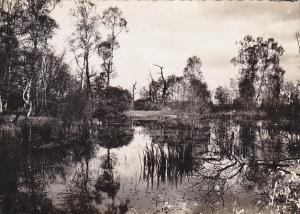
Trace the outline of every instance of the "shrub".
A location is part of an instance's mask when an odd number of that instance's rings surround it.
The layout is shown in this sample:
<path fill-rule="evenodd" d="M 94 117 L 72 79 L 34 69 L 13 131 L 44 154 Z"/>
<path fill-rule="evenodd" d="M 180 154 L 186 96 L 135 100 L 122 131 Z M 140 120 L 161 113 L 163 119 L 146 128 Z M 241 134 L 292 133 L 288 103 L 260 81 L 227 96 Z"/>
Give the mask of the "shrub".
<path fill-rule="evenodd" d="M 119 87 L 110 87 L 110 86 L 104 89 L 100 89 L 97 91 L 97 95 L 94 116 L 99 118 L 110 117 L 119 117 L 123 115 L 123 112 L 129 109 L 131 105 L 132 98 L 130 92 Z"/>

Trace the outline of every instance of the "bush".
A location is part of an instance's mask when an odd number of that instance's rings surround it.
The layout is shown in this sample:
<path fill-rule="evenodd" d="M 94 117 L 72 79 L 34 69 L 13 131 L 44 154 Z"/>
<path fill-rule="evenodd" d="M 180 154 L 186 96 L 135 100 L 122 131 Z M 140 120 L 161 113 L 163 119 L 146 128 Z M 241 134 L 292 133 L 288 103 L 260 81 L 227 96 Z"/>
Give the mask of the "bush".
<path fill-rule="evenodd" d="M 129 109 L 131 105 L 132 98 L 130 92 L 119 87 L 108 87 L 104 89 L 99 89 L 97 92 L 97 97 L 96 99 L 94 117 L 102 118 L 106 117 L 119 117 L 123 115 L 123 112 Z"/>
<path fill-rule="evenodd" d="M 73 121 L 77 119 L 79 119 L 83 117 L 86 106 L 88 102 L 87 96 L 86 95 L 86 91 L 79 89 L 71 93 L 67 94 L 60 106 L 58 112 L 58 116 L 64 121 Z"/>
<path fill-rule="evenodd" d="M 162 105 L 163 104 L 157 103 L 152 102 L 150 99 L 139 99 L 134 102 L 134 109 L 137 110 L 143 110 L 147 111 L 156 110 L 161 110 L 163 108 Z"/>

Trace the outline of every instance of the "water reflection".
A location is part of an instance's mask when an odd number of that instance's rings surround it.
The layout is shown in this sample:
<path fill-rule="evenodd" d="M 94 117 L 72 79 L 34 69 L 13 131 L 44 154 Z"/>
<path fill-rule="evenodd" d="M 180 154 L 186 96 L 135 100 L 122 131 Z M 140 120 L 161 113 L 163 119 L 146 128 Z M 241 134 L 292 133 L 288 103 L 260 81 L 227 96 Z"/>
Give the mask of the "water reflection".
<path fill-rule="evenodd" d="M 172 213 L 193 212 L 213 213 L 218 212 L 229 213 L 242 211 L 242 209 L 256 212 L 270 210 L 286 213 L 298 213 L 300 205 L 299 195 L 300 191 L 299 167 L 300 153 L 300 131 L 296 124 L 267 121 L 197 121 L 192 124 L 175 122 L 167 123 L 147 122 L 137 122 L 132 126 L 132 122 L 108 123 L 95 126 L 76 124 L 66 126 L 54 123 L 35 125 L 27 121 L 17 127 L 9 124 L 2 124 L 0 132 L 0 213 L 124 213 L 128 211 L 145 212 L 161 212 L 168 211 Z"/>
<path fill-rule="evenodd" d="M 144 160 L 143 169 L 143 177 L 146 182 L 151 183 L 152 187 L 154 182 L 155 176 L 157 181 L 157 186 L 159 186 L 160 182 L 165 183 L 166 181 L 172 184 L 177 185 L 178 181 L 182 182 L 182 177 L 187 177 L 192 174 L 194 166 L 194 160 L 192 156 L 192 144 L 188 144 L 173 146 L 168 145 L 164 146 L 153 144 L 150 146 L 146 146 L 143 159 Z"/>
<path fill-rule="evenodd" d="M 29 124 L 23 124 L 19 130 L 15 130 L 13 126 L 1 127 L 1 141 L 0 160 L 1 176 L 0 183 L 1 209 L 3 213 L 54 213 L 58 211 L 53 205 L 51 199 L 49 199 L 45 190 L 47 182 L 51 182 L 58 176 L 64 177 L 64 170 L 63 166 L 55 164 L 64 160 L 66 153 L 60 150 L 53 153 L 37 151 L 34 147 L 32 128 Z M 60 159 L 55 158 L 60 157 Z"/>
<path fill-rule="evenodd" d="M 299 212 L 300 202 L 297 196 L 299 184 L 299 162 L 300 154 L 291 148 L 299 148 L 299 132 L 284 129 L 288 125 L 284 125 L 266 121 L 252 121 L 234 122 L 214 121 L 209 124 L 203 123 L 200 129 L 190 129 L 183 126 L 173 131 L 170 127 L 155 128 L 154 124 L 146 125 L 153 137 L 153 143 L 150 148 L 146 148 L 144 162 L 146 174 L 145 178 L 153 184 L 153 179 L 157 178 L 157 186 L 160 182 L 165 182 L 165 177 L 167 173 L 169 183 L 186 176 L 192 175 L 193 180 L 189 182 L 189 189 L 196 194 L 200 192 L 201 196 L 194 200 L 203 205 L 197 208 L 204 212 L 214 212 L 219 211 L 228 212 L 228 204 L 234 207 L 235 211 L 244 207 L 243 203 L 237 204 L 240 199 L 235 196 L 240 195 L 253 202 L 251 206 L 256 207 L 256 212 L 272 208 L 280 212 Z M 168 166 L 175 166 L 170 169 L 166 167 L 167 163 L 173 163 Z M 179 174 L 181 168 L 188 171 Z M 184 163 L 185 157 L 190 161 Z M 209 134 L 205 133 L 209 126 Z M 156 143 L 157 138 L 160 142 Z M 203 136 L 207 136 L 206 140 Z"/>
<path fill-rule="evenodd" d="M 198 126 L 193 127 L 180 124 L 165 124 L 161 125 L 154 122 L 141 123 L 148 131 L 152 138 L 151 144 L 146 146 L 143 158 L 144 162 L 143 175 L 145 181 L 150 182 L 153 186 L 154 178 L 155 176 L 158 186 L 160 182 L 164 183 L 167 182 L 177 186 L 178 182 L 182 183 L 183 179 L 193 175 L 197 167 L 201 162 L 197 157 L 202 154 L 207 152 L 210 138 L 210 129 L 208 123 L 204 123 Z"/>
<path fill-rule="evenodd" d="M 132 139 L 133 133 L 132 135 L 133 129 L 127 124 L 105 124 L 103 127 L 90 129 L 85 139 L 81 139 L 81 141 L 76 143 L 83 147 L 76 153 L 82 159 L 75 158 L 77 167 L 73 173 L 72 178 L 69 183 L 64 200 L 64 207 L 66 207 L 69 213 L 124 213 L 129 209 L 127 208 L 129 201 L 121 201 L 116 202 L 115 198 L 120 187 L 120 180 L 114 170 L 114 158 L 111 154 L 110 149 L 121 147 L 129 144 Z M 108 152 L 104 155 L 96 158 L 100 160 L 100 163 L 94 160 L 91 162 L 98 164 L 97 175 L 95 175 L 90 168 L 91 159 L 94 158 L 94 149 L 106 151 Z"/>

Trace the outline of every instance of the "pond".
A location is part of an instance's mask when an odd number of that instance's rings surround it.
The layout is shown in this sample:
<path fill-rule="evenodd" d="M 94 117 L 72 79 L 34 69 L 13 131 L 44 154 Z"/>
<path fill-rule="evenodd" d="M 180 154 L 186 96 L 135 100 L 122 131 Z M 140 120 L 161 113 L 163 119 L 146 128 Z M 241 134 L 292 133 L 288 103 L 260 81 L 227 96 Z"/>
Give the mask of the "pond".
<path fill-rule="evenodd" d="M 15 213 L 165 213 L 300 213 L 300 131 L 297 125 L 289 122 L 281 123 L 270 121 L 240 121 L 204 120 L 186 124 L 177 122 L 163 123 L 152 121 L 125 121 L 121 123 L 106 123 L 91 127 L 71 126 L 66 127 L 48 124 L 40 125 L 25 124 L 17 126 L 1 124 L 0 140 L 0 213 L 8 214 Z"/>

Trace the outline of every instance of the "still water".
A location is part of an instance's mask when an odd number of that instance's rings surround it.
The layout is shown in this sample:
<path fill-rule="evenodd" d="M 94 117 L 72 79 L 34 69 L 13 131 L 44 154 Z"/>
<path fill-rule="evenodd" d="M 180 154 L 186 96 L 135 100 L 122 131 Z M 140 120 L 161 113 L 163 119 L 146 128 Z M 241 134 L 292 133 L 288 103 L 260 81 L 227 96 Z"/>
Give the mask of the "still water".
<path fill-rule="evenodd" d="M 35 125 L 24 123 L 17 127 L 5 124 L 1 124 L 0 140 L 0 214 L 17 213 L 81 213 L 213 213 L 300 213 L 300 131 L 297 125 L 289 122 L 281 123 L 270 121 L 217 121 L 200 121 L 185 124 L 174 122 L 166 124 L 153 121 L 128 121 L 120 123 L 108 123 L 89 127 L 78 125 L 54 125 L 50 123 Z"/>

